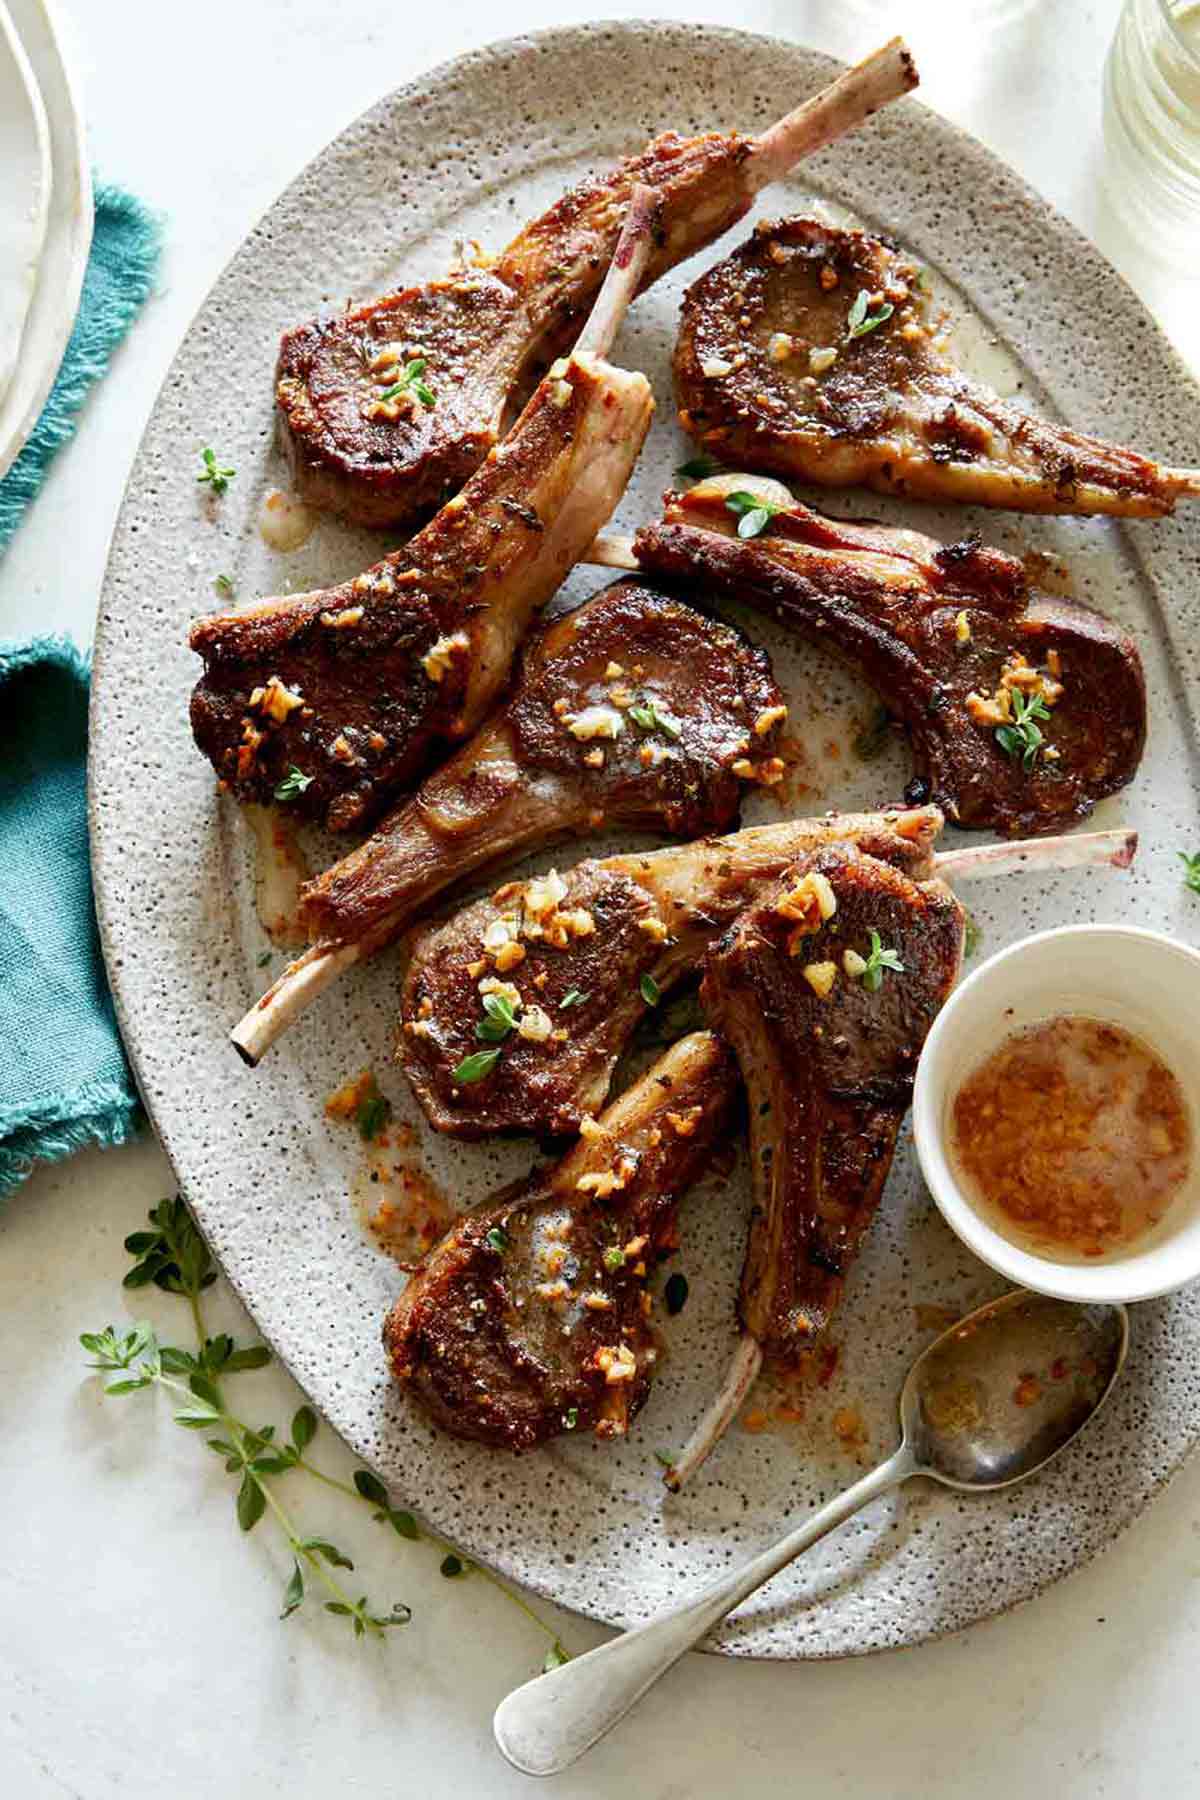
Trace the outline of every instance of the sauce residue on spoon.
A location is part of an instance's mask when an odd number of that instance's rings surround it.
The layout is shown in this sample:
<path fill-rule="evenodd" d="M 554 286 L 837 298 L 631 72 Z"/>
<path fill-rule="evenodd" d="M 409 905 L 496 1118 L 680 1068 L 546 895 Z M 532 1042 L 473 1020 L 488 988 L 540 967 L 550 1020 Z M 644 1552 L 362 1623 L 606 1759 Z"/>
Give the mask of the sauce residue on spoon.
<path fill-rule="evenodd" d="M 1192 1163 L 1192 1130 L 1186 1102 L 1176 1077 L 1148 1044 L 1115 1024 L 1084 1016 L 1062 1015 L 1014 1032 L 971 1074 L 958 1092 L 953 1105 L 953 1150 L 970 1189 L 993 1224 L 1032 1252 L 1054 1259 L 1091 1260 L 1128 1249 L 1159 1225 L 1186 1182 Z"/>

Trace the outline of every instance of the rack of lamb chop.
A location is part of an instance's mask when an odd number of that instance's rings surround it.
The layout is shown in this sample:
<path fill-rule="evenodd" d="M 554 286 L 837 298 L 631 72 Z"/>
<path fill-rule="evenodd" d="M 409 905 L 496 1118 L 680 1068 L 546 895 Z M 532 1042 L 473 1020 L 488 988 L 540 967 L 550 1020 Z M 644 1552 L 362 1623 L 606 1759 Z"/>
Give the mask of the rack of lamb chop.
<path fill-rule="evenodd" d="M 648 428 L 654 402 L 645 376 L 615 368 L 604 359 L 649 256 L 658 201 L 647 187 L 634 188 L 617 251 L 596 304 L 573 352 L 552 366 L 514 427 L 462 490 L 407 544 L 350 582 L 202 620 L 192 627 L 190 642 L 206 666 L 190 703 L 193 735 L 222 780 L 242 801 L 282 800 L 336 832 L 366 827 L 421 776 L 438 751 L 472 733 L 508 681 L 514 656 L 536 610 L 548 601 L 621 497 Z"/>
<path fill-rule="evenodd" d="M 706 1015 L 734 1050 L 747 1091 L 754 1204 L 738 1302 L 742 1336 L 721 1390 L 664 1479 L 675 1490 L 696 1470 L 738 1411 L 765 1357 L 785 1362 L 809 1347 L 825 1327 L 883 1192 L 925 1036 L 960 973 L 965 914 L 945 881 L 915 875 L 843 841 L 803 857 L 749 907 L 707 954 L 701 996 Z"/>
<path fill-rule="evenodd" d="M 615 1065 L 640 1024 L 685 977 L 698 969 L 709 945 L 799 859 L 832 844 L 847 844 L 922 881 L 1105 864 L 1128 867 L 1136 847 L 1136 833 L 1117 831 L 1008 843 L 937 855 L 932 850 L 943 821 L 936 807 L 779 822 L 681 846 L 582 861 L 563 876 L 555 872 L 508 884 L 418 935 L 402 988 L 399 1057 L 421 1107 L 436 1130 L 471 1139 L 502 1131 L 527 1131 L 546 1137 L 577 1131 L 605 1102 Z"/>
<path fill-rule="evenodd" d="M 752 647 L 738 631 L 636 581 L 625 578 L 542 628 L 526 643 L 515 690 L 465 745 L 379 826 L 373 836 L 303 889 L 302 904 L 312 946 L 291 964 L 232 1032 L 233 1043 L 251 1066 L 330 981 L 398 935 L 440 892 L 488 863 L 592 829 L 619 824 L 691 838 L 735 824 L 744 781 L 773 781 L 785 768 L 774 747 L 787 712 L 765 653 Z"/>
<path fill-rule="evenodd" d="M 662 521 L 643 526 L 631 541 L 608 535 L 591 548 L 592 561 L 637 569 L 750 605 L 841 656 L 875 689 L 886 708 L 905 725 L 917 772 L 907 797 L 933 800 L 956 825 L 1017 835 L 1061 831 L 1134 778 L 1146 736 L 1146 695 L 1140 656 L 1130 636 L 1087 605 L 1032 590 L 1023 563 L 972 538 L 947 546 L 912 530 L 827 518 L 796 502 L 786 487 L 766 477 L 730 474 L 703 480 L 685 493 L 667 492 Z"/>
<path fill-rule="evenodd" d="M 591 1432 L 608 1439 L 623 1435 L 646 1398 L 658 1357 L 650 1319 L 649 1274 L 673 1244 L 680 1196 L 708 1168 L 737 1091 L 736 1071 L 728 1048 L 710 1032 L 698 1032 L 678 1042 L 604 1113 L 556 1166 L 542 1168 L 466 1214 L 428 1254 L 389 1313 L 382 1335 L 394 1376 L 439 1425 L 456 1436 L 522 1452 L 564 1432 Z"/>
<path fill-rule="evenodd" d="M 635 185 L 647 184 L 662 201 L 652 254 L 634 286 L 645 287 L 742 219 L 759 190 L 917 84 L 917 73 L 905 46 L 896 38 L 757 138 L 715 132 L 688 139 L 669 132 L 610 171 L 571 190 L 523 230 L 489 267 L 463 267 L 446 278 L 403 289 L 357 309 L 325 315 L 285 334 L 275 377 L 278 418 L 297 489 L 308 501 L 368 526 L 398 526 L 437 505 L 468 478 L 503 434 L 532 379 L 571 344 L 614 252 L 620 221 Z"/>
<path fill-rule="evenodd" d="M 920 270 L 894 247 L 864 232 L 794 218 L 760 224 L 751 239 L 693 283 L 685 298 L 675 355 L 677 400 L 682 427 L 722 462 L 831 486 L 865 485 L 887 494 L 1047 513 L 1159 516 L 1172 512 L 1177 499 L 1200 496 L 1200 470 L 1164 468 L 1143 455 L 1032 417 L 954 367 L 945 354 Z"/>

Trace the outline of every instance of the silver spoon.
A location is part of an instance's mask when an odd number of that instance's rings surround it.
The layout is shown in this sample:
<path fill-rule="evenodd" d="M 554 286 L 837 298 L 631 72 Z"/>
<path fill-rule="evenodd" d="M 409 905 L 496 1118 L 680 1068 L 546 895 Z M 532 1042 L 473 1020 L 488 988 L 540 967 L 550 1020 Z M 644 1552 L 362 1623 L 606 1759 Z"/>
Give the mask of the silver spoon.
<path fill-rule="evenodd" d="M 511 1764 L 529 1775 L 550 1775 L 568 1767 L 615 1725 L 677 1660 L 739 1604 L 806 1549 L 871 1501 L 918 1474 L 960 1491 L 988 1491 L 1012 1485 L 1040 1469 L 1074 1439 L 1107 1398 L 1123 1365 L 1128 1347 L 1128 1314 L 1122 1304 L 1081 1306 L 1017 1290 L 978 1309 L 943 1333 L 912 1365 L 900 1398 L 901 1445 L 891 1457 L 772 1546 L 679 1606 L 514 1691 L 498 1706 L 493 1723 L 497 1745 Z"/>

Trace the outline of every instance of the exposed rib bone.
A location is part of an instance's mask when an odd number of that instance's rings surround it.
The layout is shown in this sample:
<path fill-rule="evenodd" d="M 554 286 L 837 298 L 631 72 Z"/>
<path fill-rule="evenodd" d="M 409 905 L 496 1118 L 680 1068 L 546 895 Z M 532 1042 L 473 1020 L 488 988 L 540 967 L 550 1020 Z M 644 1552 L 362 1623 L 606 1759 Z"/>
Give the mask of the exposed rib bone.
<path fill-rule="evenodd" d="M 797 162 L 860 125 L 877 110 L 916 87 L 919 80 L 913 59 L 900 37 L 894 38 L 849 70 L 827 88 L 768 129 L 758 139 L 743 175 L 751 193 L 782 177 Z"/>
<path fill-rule="evenodd" d="M 750 1392 L 762 1367 L 763 1353 L 757 1341 L 748 1334 L 742 1334 L 720 1389 L 693 1431 L 680 1455 L 664 1473 L 663 1482 L 670 1491 L 677 1492 L 704 1461 L 711 1450 L 723 1436 Z"/>
<path fill-rule="evenodd" d="M 592 565 L 634 571 L 639 570 L 640 565 L 633 549 L 633 536 L 603 533 L 594 538 L 581 560 Z"/>
<path fill-rule="evenodd" d="M 638 290 L 651 253 L 653 228 L 661 209 L 661 200 L 649 186 L 639 183 L 633 188 L 618 243 L 593 308 L 575 346 L 574 354 L 607 357 L 628 307 Z"/>
<path fill-rule="evenodd" d="M 1044 870 L 1067 870 L 1079 867 L 1104 866 L 1125 869 L 1132 864 L 1138 845 L 1138 834 L 1135 830 L 1117 829 L 1106 831 L 977 846 L 937 854 L 934 859 L 937 873 L 952 882 L 1022 872 L 1028 867 Z"/>
<path fill-rule="evenodd" d="M 368 953 L 362 943 L 339 946 L 312 946 L 290 964 L 230 1033 L 231 1040 L 247 1066 L 254 1067 L 274 1041 L 337 976 Z"/>

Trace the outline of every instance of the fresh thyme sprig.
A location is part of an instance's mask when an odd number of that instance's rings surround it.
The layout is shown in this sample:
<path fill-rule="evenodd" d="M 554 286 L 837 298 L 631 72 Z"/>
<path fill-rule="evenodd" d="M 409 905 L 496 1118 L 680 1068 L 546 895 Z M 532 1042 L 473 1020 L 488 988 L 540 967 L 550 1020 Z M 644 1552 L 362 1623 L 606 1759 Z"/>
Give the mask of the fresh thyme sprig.
<path fill-rule="evenodd" d="M 1037 692 L 1025 695 L 1015 688 L 1012 693 L 1013 715 L 1012 723 L 995 728 L 995 737 L 998 744 L 1014 761 L 1020 760 L 1025 771 L 1032 771 L 1044 741 L 1044 735 L 1036 721 L 1050 718 L 1050 712 L 1041 693 Z"/>
<path fill-rule="evenodd" d="M 296 1470 L 370 1508 L 373 1516 L 410 1542 L 425 1537 L 442 1556 L 443 1574 L 471 1573 L 476 1569 L 441 1540 L 421 1532 L 412 1514 L 392 1505 L 383 1483 L 370 1470 L 357 1470 L 350 1486 L 312 1463 L 307 1453 L 318 1431 L 317 1414 L 305 1404 L 294 1413 L 286 1439 L 270 1424 L 254 1427 L 230 1409 L 222 1385 L 229 1376 L 268 1364 L 271 1352 L 262 1344 L 238 1346 L 229 1333 L 209 1334 L 201 1297 L 217 1278 L 210 1253 L 180 1197 L 161 1201 L 149 1214 L 150 1230 L 137 1231 L 124 1241 L 134 1260 L 122 1284 L 131 1289 L 152 1285 L 188 1301 L 196 1332 L 196 1350 L 160 1343 L 150 1322 L 139 1321 L 123 1334 L 110 1325 L 102 1331 L 81 1334 L 80 1343 L 93 1360 L 87 1365 L 105 1377 L 105 1392 L 116 1397 L 156 1387 L 172 1400 L 175 1422 L 185 1429 L 213 1433 L 205 1443 L 237 1480 L 235 1511 L 240 1528 L 248 1533 L 269 1512 L 292 1554 L 292 1570 L 284 1590 L 280 1619 L 286 1619 L 303 1605 L 310 1581 L 325 1591 L 324 1610 L 348 1621 L 356 1637 L 380 1637 L 412 1616 L 407 1604 L 397 1601 L 387 1611 L 372 1607 L 368 1595 L 352 1596 L 333 1571 L 354 1571 L 353 1559 L 325 1536 L 303 1535 L 275 1485 Z M 488 1569 L 478 1570 L 550 1639 L 542 1669 L 557 1667 L 569 1657 L 553 1629 Z"/>
<path fill-rule="evenodd" d="M 786 510 L 784 506 L 748 491 L 736 491 L 725 497 L 725 507 L 739 517 L 737 530 L 739 538 L 750 539 L 760 535 L 775 515 Z"/>
<path fill-rule="evenodd" d="M 721 466 L 717 460 L 707 453 L 702 453 L 680 465 L 675 470 L 676 477 L 694 480 L 705 479 L 718 472 Z"/>
<path fill-rule="evenodd" d="M 890 302 L 881 302 L 875 311 L 867 313 L 872 301 L 869 290 L 859 290 L 847 316 L 847 340 L 852 341 L 873 331 L 893 315 L 894 307 Z"/>
<path fill-rule="evenodd" d="M 225 493 L 236 472 L 235 467 L 219 465 L 215 452 L 208 446 L 201 451 L 202 469 L 196 478 L 198 483 L 209 485 L 213 494 L 219 496 Z"/>
<path fill-rule="evenodd" d="M 274 800 L 283 803 L 287 803 L 303 794 L 312 783 L 314 777 L 304 774 L 296 765 L 290 764 L 286 775 L 281 780 L 274 789 Z"/>
<path fill-rule="evenodd" d="M 872 928 L 869 932 L 870 949 L 861 978 L 865 989 L 876 992 L 881 986 L 885 970 L 900 974 L 905 972 L 905 967 L 897 951 L 893 948 L 883 946 L 879 932 Z"/>
<path fill-rule="evenodd" d="M 422 378 L 427 366 L 427 358 L 415 358 L 407 363 L 401 376 L 379 396 L 382 402 L 388 402 L 410 393 L 426 408 L 432 408 L 436 403 L 436 396 Z"/>
<path fill-rule="evenodd" d="M 1200 853 L 1190 855 L 1181 851 L 1176 853 L 1184 864 L 1183 882 L 1185 886 L 1193 892 L 1200 893 Z"/>

